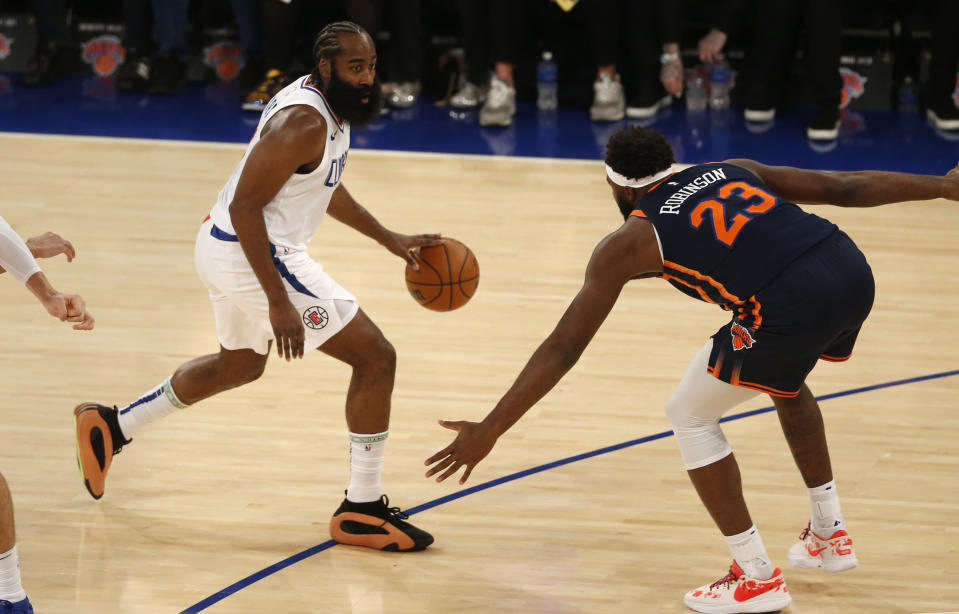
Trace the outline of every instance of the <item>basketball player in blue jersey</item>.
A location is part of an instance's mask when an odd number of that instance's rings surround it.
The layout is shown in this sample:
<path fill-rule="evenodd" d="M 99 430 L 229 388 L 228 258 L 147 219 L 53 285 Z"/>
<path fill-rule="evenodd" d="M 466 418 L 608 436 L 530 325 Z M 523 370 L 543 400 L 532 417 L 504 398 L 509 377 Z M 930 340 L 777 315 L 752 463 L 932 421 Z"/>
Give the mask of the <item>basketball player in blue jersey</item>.
<path fill-rule="evenodd" d="M 94 403 L 81 403 L 75 410 L 78 458 L 86 487 L 94 498 L 101 498 L 112 457 L 146 424 L 218 393 L 256 380 L 263 372 L 274 338 L 278 355 L 290 361 L 315 348 L 353 367 L 346 402 L 346 415 L 351 445 L 350 480 L 344 500 L 330 522 L 330 533 L 337 542 L 393 551 L 421 551 L 434 541 L 431 535 L 407 523 L 401 509 L 390 506 L 380 481 L 387 436 L 396 357 L 393 347 L 358 305 L 356 299 L 307 255 L 307 246 L 326 214 L 382 244 L 387 250 L 416 266 L 415 249 L 440 242 L 439 234 L 407 235 L 388 230 L 351 197 L 341 181 L 349 150 L 351 126 L 363 126 L 378 117 L 380 104 L 374 43 L 367 32 L 351 22 L 335 22 L 322 29 L 314 45 L 315 69 L 280 91 L 264 109 L 253 139 L 199 231 L 195 251 L 198 274 L 211 294 L 220 346 L 218 353 L 196 358 L 179 367 L 169 378 L 119 410 Z"/>
<path fill-rule="evenodd" d="M 86 309 L 84 300 L 79 295 L 63 294 L 53 288 L 34 258 L 49 258 L 63 253 L 71 262 L 76 254 L 73 244 L 54 233 L 48 232 L 24 241 L 0 215 L 0 274 L 7 272 L 19 282 L 25 285 L 51 315 L 62 321 L 73 322 L 74 330 L 91 330 L 94 326 L 94 318 Z M 33 614 L 34 610 L 22 586 L 16 544 L 12 498 L 5 479 L 0 473 L 0 614 Z"/>
<path fill-rule="evenodd" d="M 771 395 L 791 451 L 807 486 L 811 505 L 811 521 L 787 554 L 792 565 L 834 572 L 857 567 L 856 555 L 841 512 L 818 404 L 804 381 L 818 360 L 847 360 L 873 303 L 874 283 L 869 264 L 849 237 L 826 219 L 804 212 L 793 202 L 858 207 L 937 198 L 959 199 L 959 166 L 943 178 L 887 172 L 817 172 L 740 160 L 675 169 L 672 149 L 660 133 L 632 126 L 611 136 L 606 155 L 607 180 L 626 223 L 598 244 L 587 267 L 584 284 L 553 331 L 534 353 L 512 386 L 481 423 L 440 421 L 443 426 L 459 433 L 451 444 L 425 461 L 440 482 L 463 468 L 462 484 L 505 431 L 559 382 L 577 360 L 607 316 L 627 282 L 642 277 L 661 277 L 692 298 L 716 303 L 733 316 L 696 354 L 665 408 L 691 481 L 731 549 L 733 561 L 727 576 L 685 594 L 686 606 L 708 614 L 777 611 L 791 602 L 782 573 L 771 561 L 744 502 L 739 469 L 718 421 L 730 408 L 763 392 Z"/>

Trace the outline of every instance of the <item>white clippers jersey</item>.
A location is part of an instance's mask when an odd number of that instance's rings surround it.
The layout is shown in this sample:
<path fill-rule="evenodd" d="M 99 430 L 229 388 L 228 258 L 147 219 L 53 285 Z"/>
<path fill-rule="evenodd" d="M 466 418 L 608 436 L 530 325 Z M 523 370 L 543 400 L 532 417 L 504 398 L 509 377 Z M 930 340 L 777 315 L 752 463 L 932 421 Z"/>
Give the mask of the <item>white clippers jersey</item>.
<path fill-rule="evenodd" d="M 263 211 L 269 241 L 274 245 L 304 252 L 312 237 L 318 229 L 326 213 L 332 194 L 339 185 L 347 157 L 350 141 L 350 128 L 348 123 L 338 124 L 323 93 L 311 82 L 310 75 L 298 79 L 276 94 L 263 111 L 259 123 L 242 159 L 221 191 L 210 215 L 215 225 L 221 230 L 231 234 L 236 234 L 231 221 L 229 210 L 240 176 L 250 152 L 260 138 L 261 131 L 266 122 L 281 109 L 294 105 L 309 105 L 323 115 L 327 123 L 327 141 L 321 163 L 309 174 L 293 174 Z"/>

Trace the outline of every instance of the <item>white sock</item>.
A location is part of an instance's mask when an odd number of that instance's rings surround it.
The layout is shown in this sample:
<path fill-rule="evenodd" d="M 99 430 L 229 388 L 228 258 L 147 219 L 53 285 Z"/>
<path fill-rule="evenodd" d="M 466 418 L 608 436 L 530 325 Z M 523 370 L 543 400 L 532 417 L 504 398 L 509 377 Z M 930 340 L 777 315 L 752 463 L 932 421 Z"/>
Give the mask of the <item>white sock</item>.
<path fill-rule="evenodd" d="M 745 532 L 731 536 L 723 536 L 729 546 L 734 559 L 746 574 L 757 579 L 764 580 L 772 577 L 775 568 L 767 554 L 758 530 L 754 525 Z"/>
<path fill-rule="evenodd" d="M 173 390 L 170 377 L 129 405 L 119 410 L 118 416 L 120 428 L 126 438 L 130 439 L 144 426 L 177 410 L 188 406 L 179 400 Z"/>
<path fill-rule="evenodd" d="M 382 496 L 381 471 L 385 453 L 386 440 L 389 434 L 388 430 L 381 433 L 371 434 L 358 434 L 350 432 L 349 436 L 351 441 L 350 458 L 350 482 L 347 491 L 347 500 L 358 503 L 376 501 Z"/>
<path fill-rule="evenodd" d="M 0 554 L 0 599 L 14 603 L 26 599 L 26 594 L 21 584 L 21 580 L 18 562 L 18 557 L 16 544 L 12 549 L 6 552 Z"/>
<path fill-rule="evenodd" d="M 811 508 L 811 529 L 821 537 L 828 539 L 834 532 L 845 528 L 845 523 L 841 513 L 836 485 L 834 480 L 820 486 L 808 489 Z"/>

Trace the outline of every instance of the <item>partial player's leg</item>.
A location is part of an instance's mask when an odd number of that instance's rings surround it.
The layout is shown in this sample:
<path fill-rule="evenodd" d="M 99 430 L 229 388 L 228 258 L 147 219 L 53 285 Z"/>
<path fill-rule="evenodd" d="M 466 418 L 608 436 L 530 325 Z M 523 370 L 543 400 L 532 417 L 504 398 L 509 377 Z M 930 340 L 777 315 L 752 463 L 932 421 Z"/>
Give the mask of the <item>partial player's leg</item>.
<path fill-rule="evenodd" d="M 0 473 L 0 613 L 19 614 L 33 614 L 33 609 L 22 586 L 21 582 L 15 538 L 14 520 L 12 498 L 4 477 Z"/>
<path fill-rule="evenodd" d="M 783 431 L 809 492 L 811 513 L 809 526 L 800 534 L 799 542 L 790 547 L 788 555 L 790 563 L 797 567 L 808 568 L 822 567 L 826 572 L 835 572 L 855 568 L 858 563 L 841 511 L 836 486 L 833 477 L 822 415 L 817 401 L 807 386 L 803 385 L 798 396 L 791 398 L 773 397 Z"/>
<path fill-rule="evenodd" d="M 175 411 L 226 390 L 254 381 L 262 375 L 270 349 L 267 342 L 266 353 L 261 354 L 251 349 L 228 350 L 221 346 L 219 353 L 196 358 L 180 366 L 173 375 L 129 404 L 119 409 L 90 402 L 80 404 L 74 409 L 77 439 L 77 457 L 87 491 L 97 500 L 103 495 L 106 475 L 114 455 L 122 449 L 142 427 Z"/>
<path fill-rule="evenodd" d="M 346 416 L 351 444 L 350 467 L 350 483 L 344 500 L 331 519 L 330 534 L 337 542 L 391 551 L 410 551 L 423 550 L 433 542 L 433 536 L 404 521 L 408 516 L 397 508 L 391 508 L 381 486 L 381 471 L 389 429 L 390 406 L 396 366 L 396 356 L 394 348 L 362 310 L 358 310 L 344 328 L 320 346 L 319 350 L 352 366 L 352 375 L 346 399 Z M 345 310 L 345 301 L 334 300 L 338 310 Z"/>
<path fill-rule="evenodd" d="M 672 425 L 688 474 L 702 501 L 722 533 L 734 559 L 728 574 L 716 582 L 694 589 L 685 595 L 684 601 L 691 609 L 712 614 L 774 611 L 788 606 L 791 601 L 781 571 L 771 563 L 758 530 L 753 524 L 744 500 L 739 467 L 719 425 L 719 418 L 731 408 L 758 395 L 755 391 L 730 385 L 711 376 L 707 370 L 713 340 L 709 340 L 693 359 L 676 390 L 667 403 L 667 415 Z"/>

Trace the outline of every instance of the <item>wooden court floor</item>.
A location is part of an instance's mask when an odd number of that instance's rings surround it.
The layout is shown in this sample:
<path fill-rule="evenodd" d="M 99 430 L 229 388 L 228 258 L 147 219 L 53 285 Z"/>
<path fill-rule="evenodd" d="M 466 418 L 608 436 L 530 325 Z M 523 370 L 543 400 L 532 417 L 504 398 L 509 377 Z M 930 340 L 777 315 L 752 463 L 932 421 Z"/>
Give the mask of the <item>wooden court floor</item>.
<path fill-rule="evenodd" d="M 188 359 L 217 349 L 211 307 L 193 266 L 193 243 L 199 224 L 243 151 L 235 146 L 0 134 L 0 212 L 24 236 L 54 230 L 76 243 L 78 259 L 43 262 L 56 287 L 84 295 L 97 320 L 96 331 L 81 334 L 55 322 L 13 280 L 0 278 L 0 467 L 14 494 L 23 581 L 38 614 L 267 613 L 681 613 L 683 592 L 724 575 L 730 554 L 688 482 L 672 437 L 661 438 L 500 484 L 424 511 L 413 519 L 436 536 L 436 544 L 424 553 L 397 555 L 337 546 L 305 558 L 202 609 L 188 609 L 226 587 L 328 539 L 327 524 L 347 485 L 347 442 L 342 411 L 349 370 L 319 353 L 291 365 L 272 358 L 262 380 L 177 413 L 147 428 L 114 460 L 104 498 L 94 502 L 82 487 L 74 456 L 72 409 L 80 401 L 127 404 Z M 344 179 L 353 194 L 389 227 L 406 232 L 440 232 L 466 242 L 476 253 L 483 273 L 478 293 L 468 306 L 445 315 L 420 308 L 405 292 L 402 262 L 369 240 L 329 219 L 310 251 L 358 300 L 398 350 L 399 361 L 384 482 L 392 503 L 408 508 L 460 491 L 461 486 L 424 480 L 423 460 L 451 439 L 436 419 L 479 419 L 491 408 L 578 290 L 593 245 L 620 223 L 599 163 L 353 152 Z M 843 509 L 861 561 L 859 569 L 829 577 L 817 570 L 784 569 L 794 600 L 790 614 L 913 613 L 959 610 L 959 411 L 959 375 L 855 392 L 861 388 L 959 369 L 959 204 L 937 201 L 859 210 L 815 208 L 849 232 L 871 260 L 877 282 L 877 302 L 850 363 L 817 366 L 808 383 L 816 394 L 854 392 L 822 402 Z M 503 439 L 470 481 L 479 484 L 553 461 L 669 430 L 662 407 L 690 358 L 727 316 L 714 307 L 689 300 L 658 279 L 631 284 L 574 371 Z M 724 425 L 741 465 L 750 509 L 777 564 L 788 566 L 784 553 L 807 522 L 808 502 L 774 415 L 766 413 Z M 762 397 L 736 411 L 769 406 Z"/>

